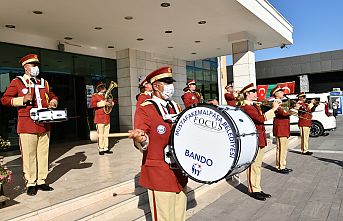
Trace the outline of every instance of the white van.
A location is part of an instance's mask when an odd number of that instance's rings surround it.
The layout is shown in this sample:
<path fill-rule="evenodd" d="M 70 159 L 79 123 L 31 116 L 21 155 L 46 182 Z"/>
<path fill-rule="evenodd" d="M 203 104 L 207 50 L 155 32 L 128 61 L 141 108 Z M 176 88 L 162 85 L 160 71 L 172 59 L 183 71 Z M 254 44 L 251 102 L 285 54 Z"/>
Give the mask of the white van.
<path fill-rule="evenodd" d="M 306 100 L 316 99 L 319 104 L 316 108 L 314 112 L 312 112 L 312 126 L 310 132 L 310 137 L 315 137 L 323 135 L 325 131 L 330 131 L 336 129 L 336 119 L 332 115 L 332 110 L 329 110 L 328 106 L 329 98 L 329 93 L 306 93 Z M 298 125 L 298 116 L 290 116 L 290 129 L 291 133 L 300 133 Z M 273 124 L 273 119 L 272 119 L 265 122 L 266 132 L 272 132 Z M 290 95 L 286 96 L 293 101 L 297 101 L 297 98 L 295 94 Z"/>

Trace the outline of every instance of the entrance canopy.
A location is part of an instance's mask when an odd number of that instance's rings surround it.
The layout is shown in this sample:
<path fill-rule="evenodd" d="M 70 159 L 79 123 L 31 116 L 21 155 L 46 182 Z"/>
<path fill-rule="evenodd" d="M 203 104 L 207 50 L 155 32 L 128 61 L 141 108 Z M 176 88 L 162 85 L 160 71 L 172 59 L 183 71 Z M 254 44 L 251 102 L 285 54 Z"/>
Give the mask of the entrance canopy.
<path fill-rule="evenodd" d="M 58 50 L 58 42 L 63 43 L 66 51 L 95 55 L 112 57 L 116 54 L 112 52 L 128 48 L 176 57 L 185 60 L 194 60 L 231 54 L 231 42 L 247 39 L 255 42 L 255 50 L 292 44 L 292 27 L 266 0 L 188 0 L 184 1 L 180 0 L 145 0 L 118 0 L 114 1 L 106 0 L 61 0 L 57 1 L 39 0 L 22 1 L 18 0 L 2 0 L 0 10 L 0 41 L 54 49 Z"/>

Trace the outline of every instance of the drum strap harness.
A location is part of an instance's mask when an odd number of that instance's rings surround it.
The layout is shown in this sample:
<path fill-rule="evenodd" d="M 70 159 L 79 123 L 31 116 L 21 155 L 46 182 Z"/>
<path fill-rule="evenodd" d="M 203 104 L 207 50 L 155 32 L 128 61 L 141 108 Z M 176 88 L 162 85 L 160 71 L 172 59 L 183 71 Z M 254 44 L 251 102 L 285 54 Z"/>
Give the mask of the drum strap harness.
<path fill-rule="evenodd" d="M 162 117 L 165 122 L 171 123 L 175 122 L 177 117 L 180 112 L 180 109 L 179 109 L 177 104 L 173 101 L 167 100 L 169 101 L 165 101 L 156 97 L 154 97 L 151 99 L 145 100 L 151 102 L 155 107 L 159 113 Z M 175 161 L 171 156 L 170 147 L 168 144 L 164 149 L 164 161 L 169 165 L 170 169 L 179 169 Z M 170 112 L 168 106 L 169 104 L 172 109 L 173 109 L 175 114 L 170 114 Z"/>
<path fill-rule="evenodd" d="M 21 80 L 25 87 L 30 88 L 34 88 L 35 92 L 36 99 L 38 108 L 40 109 L 42 108 L 42 104 L 41 102 L 42 100 L 40 96 L 39 89 L 44 88 L 45 88 L 45 81 L 42 77 L 40 80 L 40 84 L 36 84 L 36 79 L 32 78 L 29 81 L 29 83 L 27 83 L 23 76 L 17 76 L 17 78 Z"/>
<path fill-rule="evenodd" d="M 180 112 L 178 107 L 176 103 L 173 101 L 171 101 L 169 100 L 164 103 L 162 102 L 164 101 L 158 98 L 154 97 L 151 99 L 146 100 L 150 102 L 156 107 L 156 108 L 160 115 L 162 116 L 163 120 L 169 122 L 169 121 L 174 122 L 177 116 Z M 167 105 L 170 105 L 174 111 L 176 113 L 174 114 L 170 114 L 168 109 Z"/>

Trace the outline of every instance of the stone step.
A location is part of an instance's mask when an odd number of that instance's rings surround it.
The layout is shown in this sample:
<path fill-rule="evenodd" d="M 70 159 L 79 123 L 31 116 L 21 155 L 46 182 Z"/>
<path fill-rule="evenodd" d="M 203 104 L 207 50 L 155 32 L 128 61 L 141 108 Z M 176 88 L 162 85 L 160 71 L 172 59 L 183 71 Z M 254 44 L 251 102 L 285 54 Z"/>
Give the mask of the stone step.
<path fill-rule="evenodd" d="M 143 188 L 139 187 L 137 183 L 137 179 L 132 179 L 82 196 L 35 211 L 13 219 L 11 220 L 48 220 L 52 221 L 63 220 L 113 220 L 115 216 L 115 220 L 150 220 L 150 211 L 148 203 L 147 191 Z M 225 178 L 217 183 L 209 185 L 195 182 L 189 179 L 188 190 L 188 207 L 193 207 L 188 209 L 187 214 L 188 217 L 200 209 L 202 207 L 196 202 L 206 193 L 211 192 L 214 200 L 232 189 L 234 184 L 230 184 Z M 272 145 L 265 150 L 270 154 L 275 151 Z M 245 175 L 241 174 L 242 183 L 245 179 Z M 209 201 L 209 197 L 207 196 L 205 201 Z M 293 141 L 289 143 L 297 143 Z"/>

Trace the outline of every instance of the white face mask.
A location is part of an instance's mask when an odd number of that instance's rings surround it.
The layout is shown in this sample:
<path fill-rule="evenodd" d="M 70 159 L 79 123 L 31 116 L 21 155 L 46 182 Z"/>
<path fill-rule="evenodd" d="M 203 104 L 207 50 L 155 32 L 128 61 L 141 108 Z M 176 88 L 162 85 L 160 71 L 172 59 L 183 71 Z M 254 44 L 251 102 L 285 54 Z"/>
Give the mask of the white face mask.
<path fill-rule="evenodd" d="M 164 90 L 161 94 L 162 96 L 165 100 L 169 100 L 173 95 L 174 91 L 174 87 L 173 84 L 165 84 L 164 86 Z"/>
<path fill-rule="evenodd" d="M 31 67 L 30 72 L 32 73 L 30 73 L 32 77 L 37 77 L 39 74 L 39 67 L 37 66 L 33 66 L 35 67 Z"/>

